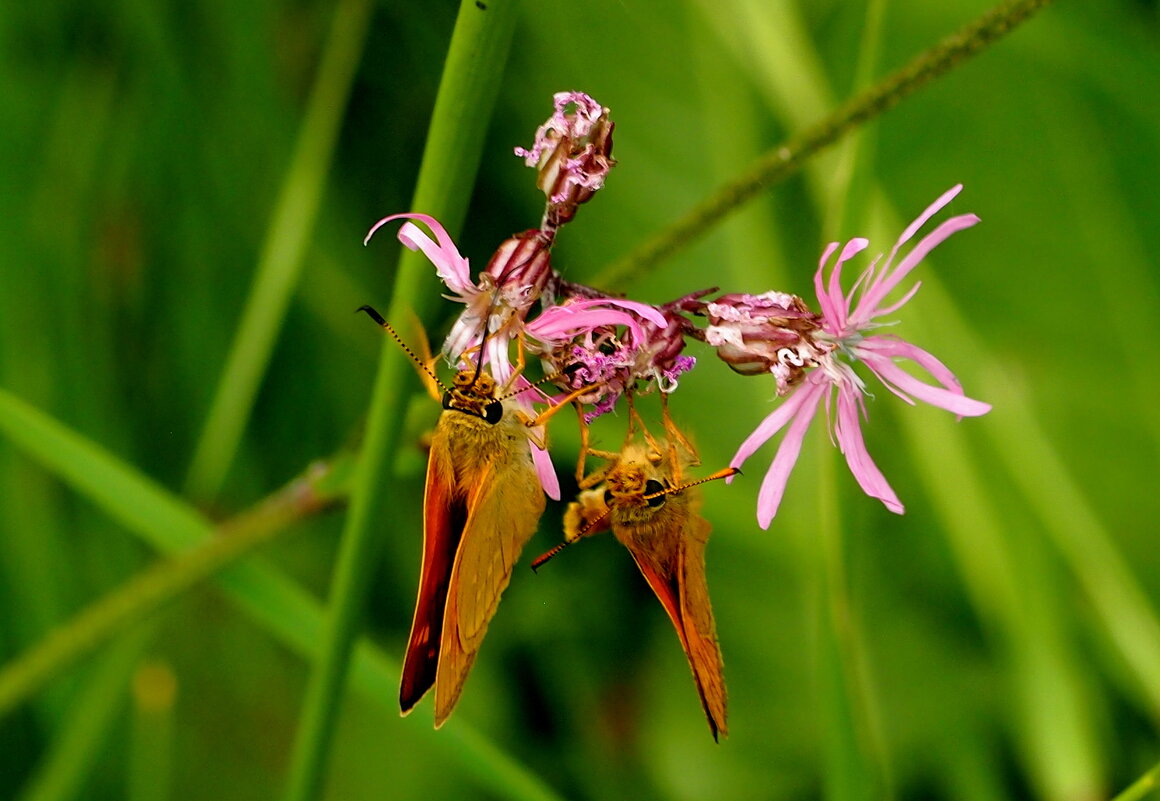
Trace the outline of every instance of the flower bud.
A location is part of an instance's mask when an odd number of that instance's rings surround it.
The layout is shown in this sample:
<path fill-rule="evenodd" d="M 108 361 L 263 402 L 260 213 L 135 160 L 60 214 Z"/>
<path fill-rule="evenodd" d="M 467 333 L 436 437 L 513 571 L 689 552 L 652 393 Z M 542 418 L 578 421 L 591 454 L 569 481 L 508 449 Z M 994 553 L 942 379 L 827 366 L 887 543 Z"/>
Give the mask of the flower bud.
<path fill-rule="evenodd" d="M 532 229 L 512 236 L 503 242 L 494 253 L 480 277 L 480 287 L 491 286 L 496 292 L 495 305 L 507 307 L 523 316 L 543 292 L 552 275 L 550 250 L 551 240 L 539 229 Z"/>

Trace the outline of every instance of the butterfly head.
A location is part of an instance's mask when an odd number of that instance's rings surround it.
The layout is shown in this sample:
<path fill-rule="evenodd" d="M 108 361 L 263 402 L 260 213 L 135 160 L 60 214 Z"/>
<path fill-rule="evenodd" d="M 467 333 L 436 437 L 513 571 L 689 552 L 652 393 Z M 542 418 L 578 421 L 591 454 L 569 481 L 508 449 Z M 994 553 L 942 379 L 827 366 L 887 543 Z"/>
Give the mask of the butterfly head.
<path fill-rule="evenodd" d="M 493 425 L 499 423 L 503 415 L 503 403 L 496 399 L 496 383 L 493 377 L 488 374 L 474 370 L 461 370 L 455 375 L 451 387 L 443 396 L 442 405 L 445 410 L 454 410 L 477 417 Z"/>

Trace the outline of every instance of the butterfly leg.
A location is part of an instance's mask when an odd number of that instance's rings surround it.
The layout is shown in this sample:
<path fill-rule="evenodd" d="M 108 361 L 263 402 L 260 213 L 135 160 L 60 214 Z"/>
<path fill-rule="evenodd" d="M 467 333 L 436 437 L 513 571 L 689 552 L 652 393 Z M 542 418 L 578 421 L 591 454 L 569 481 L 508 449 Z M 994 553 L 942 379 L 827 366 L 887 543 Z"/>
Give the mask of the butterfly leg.
<path fill-rule="evenodd" d="M 697 466 L 701 464 L 699 456 L 694 446 L 680 430 L 672 420 L 668 405 L 668 396 L 663 393 L 661 397 L 663 422 L 669 447 L 669 458 L 673 474 L 674 482 L 679 485 L 683 479 L 682 473 L 685 466 Z M 680 454 L 680 450 L 684 450 L 684 457 Z"/>
<path fill-rule="evenodd" d="M 514 413 L 519 421 L 529 428 L 528 435 L 530 440 L 539 448 L 543 450 L 547 450 L 547 440 L 546 433 L 539 433 L 550 418 L 562 409 L 569 405 L 571 401 L 588 390 L 587 386 L 576 390 L 567 396 L 559 403 L 551 406 L 538 415 L 533 417 L 522 410 L 517 409 Z"/>
<path fill-rule="evenodd" d="M 585 419 L 585 415 L 582 404 L 574 400 L 573 405 L 577 412 L 580 435 L 580 449 L 575 476 L 578 484 L 584 480 L 586 469 L 586 460 L 590 447 L 590 433 L 588 425 Z"/>
<path fill-rule="evenodd" d="M 664 451 L 656 439 L 652 436 L 640 415 L 635 408 L 634 398 L 631 393 L 626 393 L 629 409 L 629 427 L 625 442 L 625 448 L 634 439 L 635 427 L 639 426 L 642 435 L 649 446 L 651 452 L 648 456 L 654 464 L 659 463 L 663 457 Z"/>

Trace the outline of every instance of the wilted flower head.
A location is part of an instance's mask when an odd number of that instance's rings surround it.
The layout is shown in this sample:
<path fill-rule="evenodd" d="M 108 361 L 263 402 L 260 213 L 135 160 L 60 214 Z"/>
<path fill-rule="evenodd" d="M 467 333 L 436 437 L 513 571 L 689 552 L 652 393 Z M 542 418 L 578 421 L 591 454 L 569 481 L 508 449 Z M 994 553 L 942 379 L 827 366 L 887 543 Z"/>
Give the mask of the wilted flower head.
<path fill-rule="evenodd" d="M 603 186 L 604 178 L 616 162 L 611 158 L 613 124 L 609 118 L 609 111 L 583 92 L 562 92 L 554 95 L 555 112 L 536 132 L 535 140 L 530 150 L 518 146 L 514 152 L 538 171 L 537 186 L 549 197 L 542 228 L 549 233 L 573 218 L 579 205 L 585 202 Z"/>
<path fill-rule="evenodd" d="M 744 375 L 772 374 L 776 378 L 778 395 L 783 395 L 803 377 L 807 368 L 816 365 L 818 358 L 833 346 L 816 343 L 812 337 L 820 328 L 821 316 L 809 310 L 800 297 L 771 290 L 761 295 L 728 294 L 700 305 L 696 312 L 708 318 L 709 325 L 698 333 L 734 371 Z"/>
<path fill-rule="evenodd" d="M 915 398 L 962 416 L 979 416 L 990 410 L 990 404 L 967 398 L 954 374 L 930 353 L 897 337 L 869 333 L 889 323 L 876 319 L 897 311 L 913 297 L 919 286 L 917 282 L 898 301 L 885 306 L 885 299 L 932 249 L 956 232 L 979 222 L 974 214 L 959 215 L 941 223 L 895 265 L 899 248 L 913 237 L 925 222 L 960 192 L 961 184 L 946 192 L 906 228 L 884 261 L 878 255 L 846 295 L 839 284 L 842 265 L 869 245 L 868 239 L 853 239 L 843 246 L 826 282 L 824 276 L 825 266 L 840 245 L 832 242 L 823 253 L 815 279 L 815 289 L 821 309 L 820 330 L 811 331 L 812 344 L 805 367 L 810 368 L 785 399 L 742 444 L 730 464 L 737 468 L 769 439 L 788 426 L 759 492 L 758 521 L 763 528 L 768 527 L 778 508 L 790 473 L 796 462 L 806 430 L 824 398 L 833 434 L 856 480 L 867 494 L 880 500 L 893 512 L 902 513 L 905 509 L 867 451 L 860 427 L 865 410 L 866 384 L 853 370 L 853 363 L 861 362 L 894 394 L 913 405 Z M 937 384 L 922 382 L 895 364 L 895 359 L 910 359 L 929 374 Z M 836 395 L 836 411 L 831 407 Z"/>
<path fill-rule="evenodd" d="M 568 286 L 577 293 L 547 310 L 529 326 L 529 331 L 549 368 L 562 373 L 561 386 L 568 389 L 591 388 L 576 400 L 595 408 L 584 418 L 589 422 L 614 408 L 618 399 L 639 381 L 655 381 L 660 391 L 667 393 L 676 389 L 679 377 L 695 365 L 695 359 L 682 353 L 686 338 L 695 328 L 683 313 L 692 302 L 706 292 L 697 293 L 657 307 L 609 297 L 594 297 L 596 290 L 572 284 Z M 628 324 L 610 322 L 572 337 L 554 336 L 535 330 L 545 320 L 548 324 L 576 305 L 610 305 L 626 310 L 632 322 Z"/>

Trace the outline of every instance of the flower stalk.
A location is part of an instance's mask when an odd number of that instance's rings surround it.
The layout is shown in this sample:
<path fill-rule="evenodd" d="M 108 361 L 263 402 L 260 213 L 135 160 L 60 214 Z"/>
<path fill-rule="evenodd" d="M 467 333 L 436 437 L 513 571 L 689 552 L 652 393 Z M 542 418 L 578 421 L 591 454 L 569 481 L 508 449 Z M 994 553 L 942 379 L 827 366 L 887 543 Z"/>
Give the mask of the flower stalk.
<path fill-rule="evenodd" d="M 592 282 L 598 286 L 618 289 L 696 241 L 724 219 L 769 186 L 797 172 L 811 156 L 834 144 L 850 132 L 883 113 L 945 73 L 959 66 L 1016 28 L 1048 4 L 1052 0 L 1007 0 L 921 54 L 899 70 L 850 100 L 825 119 L 764 154 L 746 171 L 718 189 L 690 211 L 627 255 L 607 266 Z"/>
<path fill-rule="evenodd" d="M 181 554 L 147 568 L 77 614 L 17 658 L 0 667 L 0 720 L 60 673 L 63 669 L 155 612 L 175 598 L 267 543 L 294 522 L 315 514 L 332 505 L 345 493 L 350 457 L 341 453 L 335 461 L 311 465 L 301 476 L 251 510 L 219 526 L 214 537 L 206 539 Z"/>
<path fill-rule="evenodd" d="M 389 477 L 391 456 L 396 450 L 403 421 L 404 404 L 416 379 L 410 365 L 389 340 L 384 344 L 373 391 L 369 419 L 333 579 L 321 656 L 310 679 L 296 738 L 287 794 L 288 801 L 310 801 L 322 793 L 326 762 L 339 706 L 344 693 L 353 644 L 362 622 L 367 588 L 385 531 L 381 524 L 393 495 Z M 482 152 L 483 143 L 514 31 L 515 3 L 510 0 L 491 0 L 486 5 L 462 0 L 433 114 L 412 206 L 434 213 L 454 231 L 460 227 Z M 389 314 L 397 320 L 413 309 L 423 318 L 432 311 L 438 297 L 430 289 L 426 263 L 421 256 L 406 251 L 401 258 Z"/>

